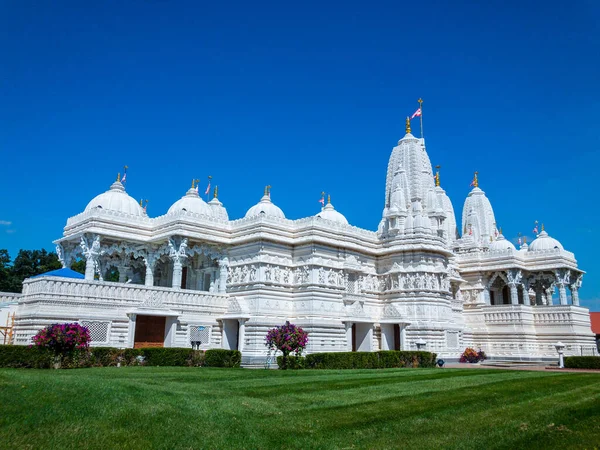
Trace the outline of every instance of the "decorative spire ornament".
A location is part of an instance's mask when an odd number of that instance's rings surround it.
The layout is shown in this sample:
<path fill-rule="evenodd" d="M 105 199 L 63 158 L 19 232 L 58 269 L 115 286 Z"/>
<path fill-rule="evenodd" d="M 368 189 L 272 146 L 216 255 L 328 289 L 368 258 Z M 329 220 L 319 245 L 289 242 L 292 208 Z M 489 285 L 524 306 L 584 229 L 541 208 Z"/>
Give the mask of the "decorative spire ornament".
<path fill-rule="evenodd" d="M 213 198 L 218 198 L 218 186 L 215 186 L 213 196 Z"/>
<path fill-rule="evenodd" d="M 120 171 L 117 175 L 116 181 L 119 182 L 121 181 Z"/>
<path fill-rule="evenodd" d="M 271 185 L 267 185 L 266 187 L 265 185 L 264 194 L 265 196 L 269 196 L 270 198 L 270 193 Z"/>
<path fill-rule="evenodd" d="M 406 120 L 406 134 L 410 134 L 411 132 L 411 128 L 410 119 L 407 115 Z"/>
<path fill-rule="evenodd" d="M 479 186 L 478 179 L 478 172 L 476 171 L 475 170 L 473 179 L 470 185 L 472 187 L 477 188 Z"/>
<path fill-rule="evenodd" d="M 327 204 L 331 204 L 331 196 L 332 195 L 328 194 Z"/>
<path fill-rule="evenodd" d="M 442 167 L 439 165 L 435 166 L 436 170 L 437 168 L 436 174 L 434 178 L 435 178 L 435 186 L 438 187 L 440 186 L 440 173 L 439 169 Z"/>

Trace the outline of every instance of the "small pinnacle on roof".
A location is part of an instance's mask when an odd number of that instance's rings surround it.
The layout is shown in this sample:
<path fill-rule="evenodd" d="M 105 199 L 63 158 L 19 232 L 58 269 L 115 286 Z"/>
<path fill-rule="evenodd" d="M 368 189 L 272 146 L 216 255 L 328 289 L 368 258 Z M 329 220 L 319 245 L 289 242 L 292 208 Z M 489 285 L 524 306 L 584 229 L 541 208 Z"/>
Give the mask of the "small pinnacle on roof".
<path fill-rule="evenodd" d="M 406 133 L 409 134 L 411 133 L 411 128 L 410 119 L 407 115 L 406 120 Z"/>
<path fill-rule="evenodd" d="M 119 174 L 118 172 L 116 181 L 119 182 L 120 182 L 121 178 L 120 172 Z"/>
<path fill-rule="evenodd" d="M 331 196 L 329 193 L 328 196 L 327 204 L 331 204 Z"/>
<path fill-rule="evenodd" d="M 440 186 L 440 173 L 439 169 L 442 167 L 439 165 L 438 165 L 435 167 L 437 170 L 436 174 L 434 178 L 435 178 L 435 186 L 438 187 Z"/>
<path fill-rule="evenodd" d="M 541 230 L 544 231 L 545 231 L 545 226 L 542 222 L 542 226 Z"/>
<path fill-rule="evenodd" d="M 271 185 L 266 185 L 264 191 L 264 195 L 266 195 L 270 197 L 270 193 Z"/>
<path fill-rule="evenodd" d="M 215 186 L 214 191 L 213 197 L 216 198 L 218 198 L 218 186 Z"/>
<path fill-rule="evenodd" d="M 474 173 L 474 177 L 472 183 L 473 187 L 479 187 L 478 178 L 478 171 L 475 171 Z"/>

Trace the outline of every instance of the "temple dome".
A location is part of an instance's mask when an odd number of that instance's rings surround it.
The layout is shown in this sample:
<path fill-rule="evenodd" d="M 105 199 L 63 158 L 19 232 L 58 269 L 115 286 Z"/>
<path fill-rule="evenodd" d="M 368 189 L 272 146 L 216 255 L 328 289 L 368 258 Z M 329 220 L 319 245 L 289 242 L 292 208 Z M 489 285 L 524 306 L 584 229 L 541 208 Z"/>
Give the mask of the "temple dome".
<path fill-rule="evenodd" d="M 220 220 L 228 221 L 229 219 L 227 211 L 223 204 L 219 201 L 217 197 L 215 197 L 207 204 L 211 208 L 212 216 Z"/>
<path fill-rule="evenodd" d="M 476 185 L 468 195 L 463 206 L 462 224 L 463 232 L 465 233 L 472 229 L 474 238 L 477 243 L 481 239 L 484 243 L 488 241 L 490 236 L 494 236 L 496 228 L 496 223 L 494 213 L 490 202 L 483 191 Z"/>
<path fill-rule="evenodd" d="M 273 203 L 270 198 L 270 193 L 265 189 L 265 193 L 261 199 L 260 202 L 250 208 L 247 212 L 245 216 L 246 218 L 258 216 L 262 215 L 266 217 L 285 218 L 283 211 Z"/>
<path fill-rule="evenodd" d="M 97 208 L 98 209 L 113 211 L 140 217 L 144 215 L 143 210 L 136 200 L 127 194 L 123 185 L 120 181 L 115 181 L 111 186 L 109 190 L 97 196 L 89 202 L 84 211 L 90 211 Z"/>
<path fill-rule="evenodd" d="M 183 197 L 174 203 L 168 210 L 167 214 L 173 214 L 182 211 L 186 211 L 192 213 L 210 216 L 213 215 L 212 211 L 208 204 L 201 199 L 195 188 L 190 188 Z"/>
<path fill-rule="evenodd" d="M 562 244 L 557 240 L 549 236 L 545 230 L 541 230 L 543 231 L 533 240 L 529 246 L 528 251 L 540 251 L 551 250 L 555 249 L 564 250 Z"/>
<path fill-rule="evenodd" d="M 326 206 L 322 208 L 321 212 L 317 213 L 316 217 L 338 223 L 344 224 L 348 225 L 348 222 L 344 215 L 337 211 L 334 208 L 330 201 L 329 201 Z"/>
<path fill-rule="evenodd" d="M 504 251 L 508 249 L 515 250 L 516 250 L 516 248 L 510 241 L 506 240 L 503 234 L 499 234 L 499 235 L 495 240 L 490 243 L 488 247 L 490 251 Z"/>

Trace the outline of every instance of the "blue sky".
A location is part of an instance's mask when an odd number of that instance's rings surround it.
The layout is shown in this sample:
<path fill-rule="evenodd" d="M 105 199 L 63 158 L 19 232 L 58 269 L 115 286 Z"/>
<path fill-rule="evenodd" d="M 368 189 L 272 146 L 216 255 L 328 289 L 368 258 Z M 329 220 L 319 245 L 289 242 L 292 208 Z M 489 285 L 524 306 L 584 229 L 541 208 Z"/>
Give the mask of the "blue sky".
<path fill-rule="evenodd" d="M 506 237 L 515 241 L 519 232 L 531 236 L 534 220 L 546 223 L 546 230 L 576 254 L 581 268 L 588 272 L 581 291 L 582 303 L 600 311 L 599 215 L 596 188 L 599 143 L 600 7 L 597 2 L 432 2 L 316 2 L 260 4 L 223 2 L 43 2 L 21 1 L 0 4 L 0 145 L 2 185 L 0 193 L 0 246 L 15 255 L 19 248 L 52 248 L 51 240 L 60 237 L 67 218 L 83 210 L 90 198 L 107 189 L 124 164 L 129 166 L 127 191 L 136 198 L 149 198 L 149 215 L 160 215 L 188 189 L 191 179 L 212 175 L 231 218 L 237 218 L 260 199 L 265 184 L 272 184 L 272 198 L 291 219 L 318 213 L 320 191 L 331 192 L 333 203 L 354 225 L 375 230 L 383 208 L 386 166 L 392 146 L 404 135 L 404 118 L 416 110 L 418 97 L 424 98 L 424 127 L 431 163 L 442 165 L 441 182 L 451 198 L 459 221 L 472 174 L 476 169 Z"/>

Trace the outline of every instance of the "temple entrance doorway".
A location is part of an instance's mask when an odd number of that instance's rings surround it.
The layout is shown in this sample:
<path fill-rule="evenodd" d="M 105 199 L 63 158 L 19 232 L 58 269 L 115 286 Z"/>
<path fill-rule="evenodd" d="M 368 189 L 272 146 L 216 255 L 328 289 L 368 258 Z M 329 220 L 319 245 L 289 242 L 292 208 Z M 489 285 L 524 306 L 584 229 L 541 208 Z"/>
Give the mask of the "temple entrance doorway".
<path fill-rule="evenodd" d="M 165 316 L 153 316 L 137 315 L 135 329 L 134 348 L 153 347 L 164 347 L 166 318 Z"/>

